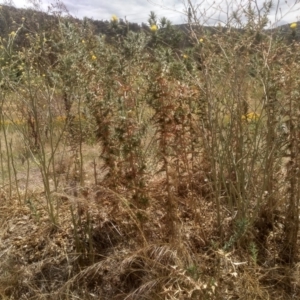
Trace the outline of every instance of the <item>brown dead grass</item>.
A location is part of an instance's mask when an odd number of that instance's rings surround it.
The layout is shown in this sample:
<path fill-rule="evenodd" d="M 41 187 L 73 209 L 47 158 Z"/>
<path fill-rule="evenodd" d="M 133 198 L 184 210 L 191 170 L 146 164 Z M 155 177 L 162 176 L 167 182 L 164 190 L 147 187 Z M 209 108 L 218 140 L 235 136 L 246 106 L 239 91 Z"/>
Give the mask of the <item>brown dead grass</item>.
<path fill-rule="evenodd" d="M 79 188 L 76 195 L 65 192 L 53 193 L 53 199 L 59 207 L 59 226 L 55 227 L 50 223 L 45 208 L 44 193 L 33 193 L 35 209 L 28 205 L 20 205 L 15 198 L 9 199 L 5 190 L 1 190 L 1 207 L 0 219 L 1 223 L 0 242 L 1 247 L 0 264 L 0 290 L 2 299 L 250 299 L 295 299 L 300 296 L 299 263 L 291 268 L 280 266 L 272 256 L 276 251 L 269 253 L 265 259 L 266 264 L 256 265 L 245 249 L 233 249 L 228 252 L 222 251 L 216 228 L 214 204 L 203 197 L 193 199 L 197 202 L 199 218 L 194 217 L 195 213 L 190 207 L 188 199 L 178 197 L 177 229 L 178 235 L 175 242 L 169 242 L 166 225 L 164 190 L 164 184 L 152 181 L 151 206 L 144 209 L 138 209 L 131 205 L 126 190 L 112 191 L 104 186 L 91 184 L 82 192 Z M 76 233 L 81 249 L 78 253 L 70 208 L 72 207 L 80 221 Z M 224 224 L 224 231 L 230 235 L 232 221 L 229 216 Z M 87 232 L 88 224 L 92 229 L 91 233 Z"/>

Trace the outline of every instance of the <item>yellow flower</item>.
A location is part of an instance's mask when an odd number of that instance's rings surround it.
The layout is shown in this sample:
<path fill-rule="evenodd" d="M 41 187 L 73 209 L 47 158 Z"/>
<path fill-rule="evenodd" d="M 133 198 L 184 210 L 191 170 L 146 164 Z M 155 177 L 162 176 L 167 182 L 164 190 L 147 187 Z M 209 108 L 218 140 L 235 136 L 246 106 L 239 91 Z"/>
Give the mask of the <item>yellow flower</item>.
<path fill-rule="evenodd" d="M 150 30 L 153 32 L 156 32 L 158 29 L 157 25 L 154 24 L 150 26 Z"/>
<path fill-rule="evenodd" d="M 111 21 L 116 23 L 117 21 L 118 23 L 118 17 L 116 15 L 112 15 L 111 20 Z"/>
<path fill-rule="evenodd" d="M 185 59 L 189 58 L 188 57 L 188 55 L 184 54 L 181 56 Z"/>
<path fill-rule="evenodd" d="M 94 55 L 92 55 L 92 60 L 96 60 L 98 58 Z"/>
<path fill-rule="evenodd" d="M 247 120 L 251 122 L 256 121 L 259 119 L 260 115 L 254 112 L 249 112 L 251 113 L 247 113 L 247 114 L 242 116 L 242 120 Z"/>
<path fill-rule="evenodd" d="M 10 36 L 14 37 L 16 34 L 15 30 L 14 32 L 13 30 L 10 34 Z"/>
<path fill-rule="evenodd" d="M 82 44 L 85 44 L 85 40 L 82 40 Z"/>
<path fill-rule="evenodd" d="M 200 38 L 199 41 L 201 43 L 203 43 L 204 39 L 203 41 L 203 38 Z"/>
<path fill-rule="evenodd" d="M 295 29 L 297 27 L 297 23 L 295 22 L 291 24 L 290 27 L 291 29 Z"/>

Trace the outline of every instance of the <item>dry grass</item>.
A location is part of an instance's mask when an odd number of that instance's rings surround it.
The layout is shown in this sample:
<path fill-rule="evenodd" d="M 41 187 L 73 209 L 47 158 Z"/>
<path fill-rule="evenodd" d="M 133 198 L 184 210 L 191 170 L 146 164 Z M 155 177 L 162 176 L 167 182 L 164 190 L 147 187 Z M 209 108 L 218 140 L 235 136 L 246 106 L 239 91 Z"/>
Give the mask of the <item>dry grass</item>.
<path fill-rule="evenodd" d="M 152 180 L 151 206 L 146 209 L 136 209 L 130 205 L 125 191 L 114 192 L 104 186 L 91 184 L 82 192 L 79 188 L 76 194 L 67 192 L 53 193 L 53 199 L 59 207 L 59 227 L 53 227 L 49 221 L 49 217 L 46 211 L 43 193 L 32 192 L 28 198 L 34 199 L 35 207 L 20 205 L 15 196 L 8 200 L 6 190 L 1 190 L 1 263 L 0 283 L 2 299 L 18 299 L 181 299 L 293 299 L 300 295 L 299 268 L 298 263 L 293 269 L 276 266 L 277 240 L 272 239 L 263 264 L 255 263 L 246 248 L 233 249 L 228 252 L 221 250 L 215 221 L 213 204 L 204 198 L 193 199 L 199 208 L 199 219 L 195 219 L 186 198 L 178 198 L 179 204 L 177 213 L 178 223 L 178 235 L 173 243 L 168 243 L 165 209 L 164 184 Z M 231 217 L 229 212 L 228 217 L 224 219 L 224 230 L 228 235 L 232 234 Z M 79 221 L 75 229 L 70 212 L 71 206 L 76 212 Z M 274 229 L 272 236 L 278 234 Z"/>

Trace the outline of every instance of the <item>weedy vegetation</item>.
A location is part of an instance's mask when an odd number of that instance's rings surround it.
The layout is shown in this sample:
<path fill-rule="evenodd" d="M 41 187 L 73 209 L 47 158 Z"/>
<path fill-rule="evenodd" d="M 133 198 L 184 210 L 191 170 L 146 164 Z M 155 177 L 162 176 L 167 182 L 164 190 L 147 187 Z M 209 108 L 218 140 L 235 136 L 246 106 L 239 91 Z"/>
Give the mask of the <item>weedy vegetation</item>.
<path fill-rule="evenodd" d="M 165 18 L 158 20 L 154 12 L 150 13 L 147 27 L 136 31 L 130 30 L 129 24 L 113 16 L 108 24 L 110 35 L 95 34 L 95 24 L 89 19 L 79 21 L 68 14 L 61 3 L 52 6 L 48 14 L 32 10 L 17 10 L 6 5 L 0 8 L 0 22 L 5 25 L 0 43 L 0 174 L 0 299 L 296 299 L 300 296 L 299 228 L 300 166 L 300 51 L 297 23 L 292 23 L 286 30 L 272 29 L 267 17 L 276 4 L 272 1 L 259 2 L 253 0 L 233 11 L 225 23 L 215 27 L 204 26 L 208 17 L 200 7 L 187 0 L 187 23 L 182 31 Z"/>

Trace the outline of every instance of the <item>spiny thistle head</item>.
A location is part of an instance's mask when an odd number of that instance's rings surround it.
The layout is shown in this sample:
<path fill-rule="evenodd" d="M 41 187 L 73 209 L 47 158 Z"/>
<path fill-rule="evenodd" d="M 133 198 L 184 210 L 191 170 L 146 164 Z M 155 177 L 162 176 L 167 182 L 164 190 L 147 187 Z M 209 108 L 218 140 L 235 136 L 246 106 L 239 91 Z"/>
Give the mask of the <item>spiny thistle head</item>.
<path fill-rule="evenodd" d="M 242 116 L 242 120 L 247 120 L 252 122 L 260 120 L 259 119 L 260 115 L 254 112 L 249 112 L 251 113 L 248 113 Z"/>
<path fill-rule="evenodd" d="M 157 25 L 153 24 L 150 26 L 150 30 L 153 32 L 156 32 L 158 29 Z"/>
<path fill-rule="evenodd" d="M 117 23 L 118 21 L 118 17 L 116 15 L 112 15 L 111 20 L 112 22 Z"/>

